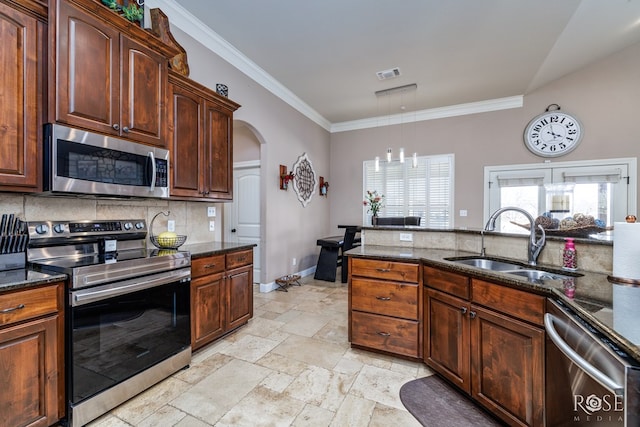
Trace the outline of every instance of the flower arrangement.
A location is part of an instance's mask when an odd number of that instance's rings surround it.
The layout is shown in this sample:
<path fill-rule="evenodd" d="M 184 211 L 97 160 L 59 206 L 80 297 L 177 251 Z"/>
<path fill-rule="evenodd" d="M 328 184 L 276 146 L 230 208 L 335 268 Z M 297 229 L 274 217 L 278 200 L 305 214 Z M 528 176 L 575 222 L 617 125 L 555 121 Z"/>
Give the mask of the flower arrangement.
<path fill-rule="evenodd" d="M 367 190 L 365 199 L 362 204 L 365 206 L 369 206 L 368 211 L 371 212 L 374 217 L 378 215 L 378 213 L 384 206 L 383 202 L 384 196 L 378 194 L 377 190 L 371 191 Z"/>
<path fill-rule="evenodd" d="M 293 172 L 287 172 L 289 173 L 285 173 L 280 176 L 281 182 L 281 189 L 287 190 L 286 189 L 288 188 L 289 182 L 292 182 L 295 176 Z"/>
<path fill-rule="evenodd" d="M 102 3 L 111 9 L 121 14 L 128 20 L 132 22 L 138 22 L 142 23 L 144 16 L 144 0 L 137 0 L 135 1 L 131 0 L 131 2 L 124 6 L 119 5 L 116 0 L 102 0 Z"/>

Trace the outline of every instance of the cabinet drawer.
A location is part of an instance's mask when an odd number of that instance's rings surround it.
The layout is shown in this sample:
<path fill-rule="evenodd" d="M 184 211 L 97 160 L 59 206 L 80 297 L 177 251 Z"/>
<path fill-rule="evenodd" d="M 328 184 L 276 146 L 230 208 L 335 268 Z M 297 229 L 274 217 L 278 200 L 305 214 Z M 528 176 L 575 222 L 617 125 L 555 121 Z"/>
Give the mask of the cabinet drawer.
<path fill-rule="evenodd" d="M 420 357 L 419 348 L 419 323 L 416 321 L 404 320 L 373 314 L 357 312 L 352 312 L 352 344 L 402 355 L 413 357 Z"/>
<path fill-rule="evenodd" d="M 192 278 L 195 278 L 211 274 L 223 272 L 225 269 L 225 255 L 216 255 L 200 258 L 192 259 L 191 266 L 191 270 Z"/>
<path fill-rule="evenodd" d="M 468 300 L 470 297 L 469 277 L 425 266 L 423 268 L 423 281 L 425 285 L 459 297 Z"/>
<path fill-rule="evenodd" d="M 419 265 L 407 263 L 390 261 L 366 259 L 360 258 L 353 258 L 352 263 L 352 276 L 356 276 L 369 277 L 379 279 L 394 280 L 408 282 L 418 283 L 419 279 Z"/>
<path fill-rule="evenodd" d="M 352 309 L 414 320 L 418 320 L 418 285 L 395 282 L 378 281 L 370 279 L 356 278 L 352 278 L 351 299 Z"/>
<path fill-rule="evenodd" d="M 4 326 L 13 323 L 57 312 L 58 308 L 57 293 L 57 286 L 49 286 L 40 288 L 24 290 L 0 295 L 0 326 Z"/>
<path fill-rule="evenodd" d="M 253 249 L 231 253 L 226 254 L 226 266 L 227 270 L 251 264 L 253 263 Z"/>
<path fill-rule="evenodd" d="M 472 301 L 475 303 L 500 311 L 500 312 L 531 323 L 542 326 L 545 309 L 545 298 L 542 296 L 496 284 L 476 279 L 472 279 Z"/>

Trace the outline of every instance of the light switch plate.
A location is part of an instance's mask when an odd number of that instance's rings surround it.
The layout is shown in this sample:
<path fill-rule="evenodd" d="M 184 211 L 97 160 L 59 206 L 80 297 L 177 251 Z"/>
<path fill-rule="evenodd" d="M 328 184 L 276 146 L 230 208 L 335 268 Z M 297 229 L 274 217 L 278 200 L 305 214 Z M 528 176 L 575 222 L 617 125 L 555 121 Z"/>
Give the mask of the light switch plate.
<path fill-rule="evenodd" d="M 167 225 L 167 231 L 171 232 L 175 232 L 175 220 L 168 220 Z"/>

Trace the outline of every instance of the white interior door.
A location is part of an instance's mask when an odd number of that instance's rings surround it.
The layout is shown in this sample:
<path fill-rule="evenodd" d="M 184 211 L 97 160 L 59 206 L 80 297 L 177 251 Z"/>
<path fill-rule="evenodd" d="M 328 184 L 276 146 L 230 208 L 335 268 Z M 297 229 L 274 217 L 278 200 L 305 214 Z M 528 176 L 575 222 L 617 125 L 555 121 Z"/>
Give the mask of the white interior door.
<path fill-rule="evenodd" d="M 233 202 L 225 204 L 225 228 L 224 237 L 226 242 L 243 243 L 255 243 L 254 252 L 254 282 L 259 283 L 260 279 L 260 261 L 261 250 L 260 239 L 261 229 L 260 206 L 260 167 L 234 169 L 234 193 Z"/>

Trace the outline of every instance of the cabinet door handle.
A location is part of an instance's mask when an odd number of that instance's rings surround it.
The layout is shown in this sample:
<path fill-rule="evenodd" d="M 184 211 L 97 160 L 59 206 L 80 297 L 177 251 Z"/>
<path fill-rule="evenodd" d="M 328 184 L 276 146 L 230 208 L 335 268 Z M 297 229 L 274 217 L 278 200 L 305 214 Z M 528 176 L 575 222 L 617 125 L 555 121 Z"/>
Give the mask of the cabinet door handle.
<path fill-rule="evenodd" d="M 468 309 L 465 307 L 461 307 L 461 312 L 463 315 L 467 313 Z"/>
<path fill-rule="evenodd" d="M 377 332 L 378 335 L 382 336 L 387 337 L 391 336 L 391 334 L 387 332 Z"/>
<path fill-rule="evenodd" d="M 119 124 L 115 123 L 112 126 L 113 129 L 115 130 L 119 130 L 120 128 Z"/>
<path fill-rule="evenodd" d="M 122 128 L 123 132 L 127 133 L 131 130 L 126 126 L 125 126 Z"/>
<path fill-rule="evenodd" d="M 473 319 L 476 317 L 477 313 L 473 311 L 470 311 L 470 318 Z"/>
<path fill-rule="evenodd" d="M 19 304 L 18 306 L 10 308 L 8 308 L 0 310 L 0 314 L 10 313 L 11 312 L 25 308 L 25 305 L 23 304 Z"/>
<path fill-rule="evenodd" d="M 392 299 L 389 297 L 376 296 L 376 299 L 383 301 L 389 301 Z"/>
<path fill-rule="evenodd" d="M 392 271 L 390 269 L 380 268 L 375 269 L 379 272 L 383 272 L 384 273 Z"/>

